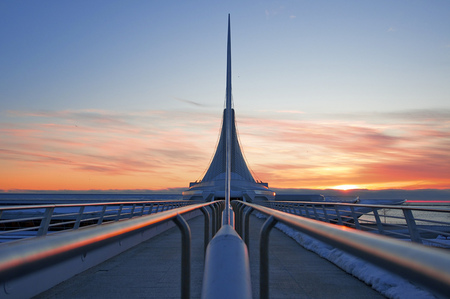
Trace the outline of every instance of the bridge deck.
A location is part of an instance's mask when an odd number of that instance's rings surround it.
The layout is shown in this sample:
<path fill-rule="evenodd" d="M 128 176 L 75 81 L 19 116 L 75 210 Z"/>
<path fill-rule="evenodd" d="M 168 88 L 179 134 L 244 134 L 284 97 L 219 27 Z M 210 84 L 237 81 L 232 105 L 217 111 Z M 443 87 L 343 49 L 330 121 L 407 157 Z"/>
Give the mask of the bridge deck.
<path fill-rule="evenodd" d="M 127 251 L 120 255 L 72 278 L 41 294 L 35 298 L 180 298 L 181 235 L 177 228 L 173 228 Z M 293 240 L 274 228 L 270 234 L 270 298 L 385 298 L 360 281 L 315 254 L 304 249 Z M 191 298 L 200 298 L 204 264 L 203 259 L 203 217 L 201 216 L 189 221 L 192 235 Z M 251 226 L 250 253 L 251 273 L 253 286 L 253 298 L 259 298 L 259 231 L 263 221 L 253 216 L 250 221 Z"/>

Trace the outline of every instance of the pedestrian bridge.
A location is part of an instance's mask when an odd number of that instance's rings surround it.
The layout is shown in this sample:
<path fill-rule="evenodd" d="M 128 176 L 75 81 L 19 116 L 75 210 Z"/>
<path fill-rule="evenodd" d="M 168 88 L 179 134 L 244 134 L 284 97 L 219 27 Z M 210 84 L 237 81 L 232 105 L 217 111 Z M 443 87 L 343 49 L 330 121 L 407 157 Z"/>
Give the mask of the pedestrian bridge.
<path fill-rule="evenodd" d="M 355 204 L 296 202 L 267 202 L 258 204 L 232 200 L 234 220 L 232 225 L 222 225 L 223 201 L 200 203 L 191 201 L 133 202 L 11 206 L 2 206 L 0 221 L 0 298 L 103 297 L 116 298 L 127 297 L 167 298 L 171 297 L 194 298 L 280 298 L 289 297 L 302 298 L 347 297 L 383 298 L 381 294 L 311 252 L 307 251 L 292 239 L 273 227 L 278 223 L 323 242 L 402 277 L 438 296 L 447 296 L 450 292 L 450 253 L 447 248 L 446 238 L 450 236 L 448 222 L 434 220 L 436 213 L 450 215 L 449 210 L 402 206 L 388 207 L 373 205 L 367 206 L 363 216 L 358 214 Z M 385 208 L 400 210 L 393 222 L 380 216 Z M 425 212 L 430 213 L 428 219 L 416 218 Z"/>

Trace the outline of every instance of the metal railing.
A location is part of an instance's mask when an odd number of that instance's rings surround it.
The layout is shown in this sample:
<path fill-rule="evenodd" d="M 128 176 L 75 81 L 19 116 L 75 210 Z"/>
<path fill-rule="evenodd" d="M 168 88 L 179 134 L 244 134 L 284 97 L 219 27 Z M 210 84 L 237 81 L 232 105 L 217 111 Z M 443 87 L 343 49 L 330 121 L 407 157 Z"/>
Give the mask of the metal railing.
<path fill-rule="evenodd" d="M 345 251 L 364 260 L 431 289 L 446 296 L 450 293 L 450 253 L 442 249 L 423 246 L 419 244 L 408 243 L 384 236 L 377 235 L 339 225 L 332 224 L 306 218 L 258 205 L 240 201 L 232 201 L 236 217 L 236 231 L 242 236 L 248 247 L 249 241 L 249 216 L 254 210 L 269 216 L 261 229 L 260 242 L 260 298 L 269 298 L 269 233 L 276 223 L 280 222 L 321 241 Z"/>
<path fill-rule="evenodd" d="M 190 298 L 190 274 L 191 270 L 190 251 L 191 246 L 190 229 L 187 223 L 181 215 L 199 209 L 205 217 L 204 234 L 204 245 L 205 251 L 210 239 L 210 230 L 213 237 L 219 229 L 222 221 L 221 217 L 224 206 L 223 200 L 207 203 L 196 203 L 188 202 L 189 206 L 174 208 L 178 203 L 171 203 L 166 205 L 167 209 L 172 206 L 170 210 L 163 211 L 155 214 L 145 215 L 144 205 L 137 210 L 132 202 L 130 210 L 126 213 L 128 220 L 119 221 L 115 219 L 123 219 L 119 215 L 123 216 L 125 202 L 119 205 L 120 212 L 115 213 L 114 221 L 104 222 L 105 213 L 95 217 L 98 223 L 101 218 L 103 224 L 81 229 L 73 229 L 60 233 L 48 234 L 39 238 L 27 239 L 22 241 L 0 245 L 0 281 L 8 281 L 22 276 L 26 273 L 27 275 L 51 266 L 60 262 L 80 255 L 84 256 L 87 252 L 140 233 L 156 225 L 172 220 L 180 229 L 182 233 L 181 298 Z M 49 215 L 53 215 L 56 208 L 45 206 L 46 215 L 37 218 L 44 223 L 44 227 L 50 227 Z M 115 204 L 88 204 L 83 206 L 102 206 L 101 211 Z M 42 209 L 41 205 L 28 208 L 38 208 Z M 132 218 L 137 213 L 143 216 Z M 211 216 L 206 208 L 211 208 Z M 7 210 L 15 210 L 9 206 Z M 83 209 L 78 204 L 74 206 Z M 160 204 L 154 202 L 146 204 Z M 43 226 L 37 226 L 35 230 Z"/>
<path fill-rule="evenodd" d="M 197 203 L 190 201 L 136 201 L 128 202 L 103 202 L 99 203 L 36 205 L 8 206 L 0 206 L 0 243 L 25 238 L 41 236 L 70 229 L 77 229 L 81 227 L 101 225 L 101 224 L 152 214 Z"/>
<path fill-rule="evenodd" d="M 239 299 L 252 299 L 251 277 L 248 251 L 246 245 L 231 225 L 224 224 L 213 239 L 209 243 L 205 257 L 205 263 L 203 280 L 201 298 L 208 299 L 232 298 Z"/>
<path fill-rule="evenodd" d="M 413 206 L 398 206 L 354 204 L 321 202 L 271 202 L 267 203 L 268 207 L 292 214 L 330 223 L 335 223 L 361 230 L 375 233 L 436 247 L 446 248 L 450 248 L 450 209 L 446 208 L 432 208 Z"/>

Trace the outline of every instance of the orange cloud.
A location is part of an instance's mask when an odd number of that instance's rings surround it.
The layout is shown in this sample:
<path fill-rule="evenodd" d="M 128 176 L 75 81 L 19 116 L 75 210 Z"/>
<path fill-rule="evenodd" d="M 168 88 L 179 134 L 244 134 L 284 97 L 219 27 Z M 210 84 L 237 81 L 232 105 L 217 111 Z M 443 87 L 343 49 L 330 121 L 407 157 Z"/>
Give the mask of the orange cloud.
<path fill-rule="evenodd" d="M 261 130 L 261 122 L 254 118 L 249 118 L 240 123 L 244 147 L 255 172 L 273 185 L 295 188 L 324 188 L 332 186 L 351 184 L 369 186 L 373 188 L 450 188 L 450 182 L 450 155 L 447 149 L 450 141 L 450 125 L 448 119 L 450 113 L 443 111 L 434 113 L 435 117 L 430 117 L 430 113 L 411 112 L 394 114 L 353 117 L 342 121 L 338 117 L 326 119 L 273 119 L 263 121 L 268 130 Z M 249 148 L 246 144 L 253 144 Z M 264 161 L 261 165 L 258 161 Z"/>
<path fill-rule="evenodd" d="M 155 189 L 187 187 L 189 182 L 201 178 L 213 154 L 221 124 L 221 113 L 214 112 L 169 111 L 118 112 L 91 110 L 82 111 L 8 112 L 0 125 L 0 189 L 33 189 L 38 190 L 57 189 Z M 250 116 L 237 116 L 240 139 L 250 167 L 259 179 L 269 182 L 270 186 L 281 188 L 323 188 L 342 185 L 362 185 L 371 188 L 450 188 L 450 154 L 448 150 L 450 143 L 450 112 L 414 111 L 413 112 L 348 116 L 317 116 L 290 113 L 267 117 L 264 112 Z"/>

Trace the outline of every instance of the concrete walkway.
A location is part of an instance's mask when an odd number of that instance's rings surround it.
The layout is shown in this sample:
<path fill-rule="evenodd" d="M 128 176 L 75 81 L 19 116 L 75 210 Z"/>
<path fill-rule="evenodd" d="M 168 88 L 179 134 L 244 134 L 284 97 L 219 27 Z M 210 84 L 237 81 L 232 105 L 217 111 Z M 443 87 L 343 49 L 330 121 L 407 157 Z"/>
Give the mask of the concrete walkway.
<path fill-rule="evenodd" d="M 179 229 L 175 227 L 103 263 L 68 280 L 34 298 L 180 298 L 181 248 L 181 236 Z M 270 234 L 270 298 L 385 298 L 365 284 L 313 253 L 306 250 L 280 231 L 273 229 Z M 191 298 L 200 298 L 204 264 L 203 241 L 203 215 L 189 221 L 192 237 Z M 253 216 L 250 221 L 251 228 L 250 255 L 253 297 L 259 299 L 259 231 L 263 221 Z"/>

